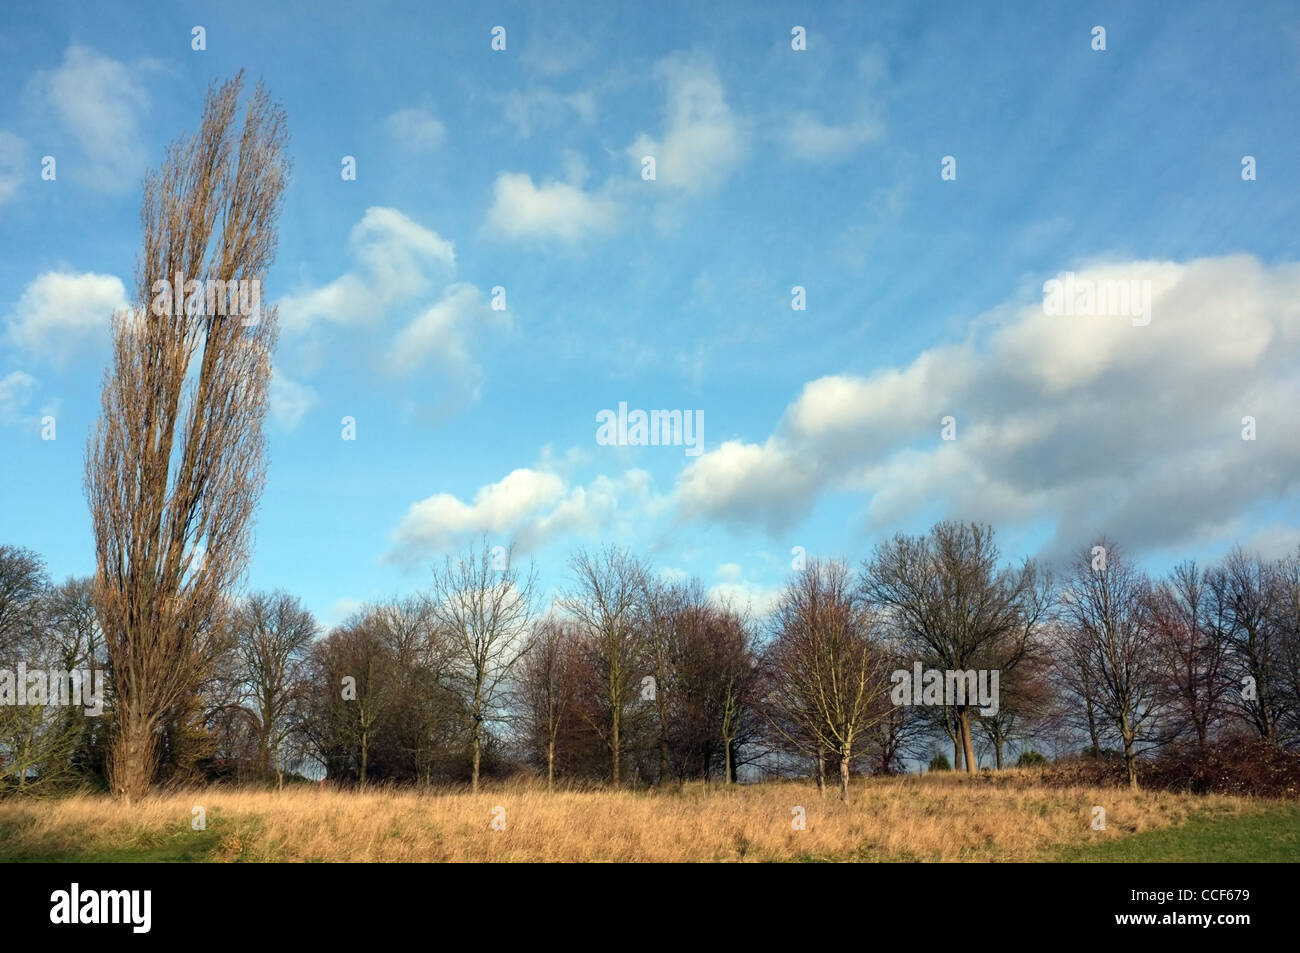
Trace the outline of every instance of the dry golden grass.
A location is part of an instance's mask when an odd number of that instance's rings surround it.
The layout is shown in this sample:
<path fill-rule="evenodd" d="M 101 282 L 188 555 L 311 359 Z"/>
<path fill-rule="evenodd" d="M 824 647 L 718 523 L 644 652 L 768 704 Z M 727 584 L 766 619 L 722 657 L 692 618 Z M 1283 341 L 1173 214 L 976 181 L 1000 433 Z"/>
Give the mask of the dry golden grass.
<path fill-rule="evenodd" d="M 547 790 L 530 785 L 506 785 L 475 793 L 371 789 L 363 793 L 298 788 L 276 793 L 218 788 L 165 793 L 131 805 L 100 796 L 0 803 L 0 857 L 114 859 L 158 859 L 158 851 L 180 853 L 179 859 L 234 861 L 533 861 L 1030 860 L 1052 846 L 1078 845 L 1166 827 L 1204 810 L 1237 814 L 1253 804 L 1241 799 L 1108 789 L 1053 789 L 1040 785 L 1032 771 L 1008 771 L 974 778 L 951 774 L 855 780 L 850 805 L 842 805 L 831 790 L 820 796 L 813 785 L 790 782 L 728 788 L 698 785 L 658 792 Z M 1094 804 L 1106 807 L 1107 830 L 1094 832 L 1090 825 Z M 206 831 L 191 831 L 192 808 L 206 808 Z M 792 830 L 792 808 L 806 808 L 806 830 Z M 491 829 L 494 807 L 504 807 L 506 830 Z"/>

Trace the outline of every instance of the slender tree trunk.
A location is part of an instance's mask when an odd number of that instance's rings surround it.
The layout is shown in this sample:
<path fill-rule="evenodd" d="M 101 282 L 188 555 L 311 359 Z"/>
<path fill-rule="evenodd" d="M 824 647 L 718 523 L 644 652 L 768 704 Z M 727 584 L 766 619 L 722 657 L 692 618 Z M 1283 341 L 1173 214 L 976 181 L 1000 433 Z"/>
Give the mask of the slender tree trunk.
<path fill-rule="evenodd" d="M 368 748 L 368 733 L 363 731 L 361 735 L 361 750 L 360 773 L 360 786 L 364 788 L 366 784 L 367 778 Z"/>
<path fill-rule="evenodd" d="M 619 714 L 616 707 L 612 719 L 611 736 L 612 770 L 612 783 L 615 788 L 620 787 L 620 756 L 621 752 L 620 735 L 620 721 Z"/>
<path fill-rule="evenodd" d="M 547 752 L 547 776 L 548 790 L 553 789 L 554 777 L 555 745 L 555 741 L 552 739 L 548 741 Z"/>
<path fill-rule="evenodd" d="M 850 757 L 851 750 L 849 744 L 844 744 L 841 749 L 839 770 L 840 780 L 840 798 L 843 803 L 849 803 Z"/>
<path fill-rule="evenodd" d="M 1132 790 L 1138 790 L 1138 781 L 1135 754 L 1134 755 L 1133 737 L 1131 733 L 1125 733 L 1124 738 L 1124 749 L 1125 761 L 1128 775 L 1129 785 Z"/>
<path fill-rule="evenodd" d="M 482 744 L 481 733 L 481 723 L 476 716 L 474 723 L 472 741 L 472 778 L 471 782 L 472 792 L 477 793 L 479 786 Z"/>
<path fill-rule="evenodd" d="M 963 708 L 960 713 L 960 726 L 961 738 L 964 749 L 966 764 L 966 770 L 968 774 L 974 774 L 977 769 L 976 760 L 974 754 L 972 741 L 969 709 Z"/>
<path fill-rule="evenodd" d="M 826 777 L 825 766 L 825 755 L 823 750 L 819 747 L 816 760 L 816 777 L 819 794 L 824 794 Z"/>
<path fill-rule="evenodd" d="M 724 785 L 734 783 L 733 773 L 732 746 L 729 740 L 724 739 Z"/>

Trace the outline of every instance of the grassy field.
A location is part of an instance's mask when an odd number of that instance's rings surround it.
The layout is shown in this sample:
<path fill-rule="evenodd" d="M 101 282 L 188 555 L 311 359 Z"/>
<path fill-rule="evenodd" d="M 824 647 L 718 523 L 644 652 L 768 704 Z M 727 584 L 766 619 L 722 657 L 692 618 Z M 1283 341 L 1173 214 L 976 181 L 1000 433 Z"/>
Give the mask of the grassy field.
<path fill-rule="evenodd" d="M 298 788 L 275 793 L 211 788 L 165 793 L 131 806 L 98 796 L 0 802 L 0 861 L 932 861 L 1300 861 L 1300 804 L 1096 788 L 1061 789 L 1042 786 L 1032 772 L 1009 771 L 973 778 L 950 774 L 855 781 L 853 802 L 847 806 L 807 784 L 779 783 L 733 788 L 694 786 L 658 792 L 556 790 L 511 784 L 478 793 L 375 790 L 357 793 Z M 1094 805 L 1106 808 L 1106 830 L 1091 829 Z M 193 808 L 206 811 L 206 830 L 192 829 Z M 791 828 L 797 806 L 804 809 L 806 830 Z"/>

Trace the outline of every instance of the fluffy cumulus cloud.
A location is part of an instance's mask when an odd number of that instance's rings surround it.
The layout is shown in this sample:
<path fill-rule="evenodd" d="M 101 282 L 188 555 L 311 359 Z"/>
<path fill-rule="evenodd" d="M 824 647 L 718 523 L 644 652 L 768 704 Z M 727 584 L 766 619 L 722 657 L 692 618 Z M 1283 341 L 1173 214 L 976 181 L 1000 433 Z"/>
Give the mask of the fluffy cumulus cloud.
<path fill-rule="evenodd" d="M 488 213 L 487 232 L 507 239 L 520 240 L 539 240 L 554 239 L 571 243 L 608 233 L 617 226 L 619 215 L 618 204 L 608 194 L 586 192 L 579 184 L 558 181 L 537 185 L 527 173 L 501 173 L 495 182 L 493 203 Z"/>
<path fill-rule="evenodd" d="M 473 354 L 476 336 L 511 325 L 507 312 L 493 311 L 475 285 L 455 280 L 456 258 L 452 243 L 393 208 L 371 207 L 351 230 L 349 243 L 353 264 L 345 273 L 324 284 L 289 295 L 280 301 L 280 317 L 290 345 L 300 345 L 299 355 L 319 355 L 326 348 L 318 332 L 331 328 L 346 338 L 350 357 L 366 352 L 394 383 L 410 382 L 420 372 L 435 371 L 407 408 L 425 414 L 432 408 L 441 416 L 461 408 L 478 397 L 482 372 Z M 284 381 L 279 389 L 285 411 L 279 418 L 288 425 L 300 418 L 305 391 Z"/>
<path fill-rule="evenodd" d="M 430 552 L 447 552 L 465 541 L 484 534 L 513 541 L 520 552 L 532 551 L 564 533 L 592 534 L 610 529 L 620 511 L 620 502 L 639 501 L 643 504 L 652 491 L 650 477 L 644 470 L 630 469 L 617 478 L 601 475 L 584 485 L 574 485 L 557 471 L 539 468 L 518 468 L 500 480 L 480 488 L 468 502 L 448 493 L 437 493 L 412 505 L 395 528 L 390 560 L 408 561 Z"/>
<path fill-rule="evenodd" d="M 719 187 L 743 157 L 746 139 L 742 125 L 727 103 L 723 86 L 713 66 L 702 58 L 675 54 L 656 63 L 655 76 L 666 88 L 664 127 L 658 137 L 642 132 L 626 151 L 639 167 L 644 156 L 654 156 L 656 165 L 656 182 L 666 188 L 692 193 Z"/>
<path fill-rule="evenodd" d="M 878 534 L 936 514 L 1023 526 L 1049 519 L 1057 529 L 1051 548 L 1058 554 L 1106 531 L 1137 547 L 1159 547 L 1216 533 L 1256 503 L 1293 494 L 1300 486 L 1300 451 L 1293 415 L 1300 394 L 1300 265 L 1264 265 L 1248 255 L 1176 263 L 1141 261 L 1086 268 L 1074 280 L 1150 282 L 1150 323 L 1129 315 L 1051 314 L 1042 301 L 1013 303 L 976 322 L 968 339 L 928 349 L 904 367 L 885 368 L 867 376 L 831 375 L 808 383 L 764 442 L 726 442 L 688 465 L 677 480 L 676 502 L 685 517 L 742 525 L 758 521 L 775 531 L 791 526 L 831 490 L 857 492 L 864 498 L 866 532 Z M 941 419 L 954 417 L 956 440 L 941 440 Z M 1243 417 L 1255 419 L 1256 440 L 1243 440 Z"/>
<path fill-rule="evenodd" d="M 82 46 L 74 45 L 67 49 L 63 62 L 58 68 L 38 74 L 33 81 L 37 95 L 82 151 L 78 180 L 107 191 L 122 191 L 136 187 L 147 162 L 145 139 L 141 132 L 141 121 L 150 101 L 139 72 L 149 64 L 131 66 Z"/>
<path fill-rule="evenodd" d="M 401 373 L 409 373 L 434 358 L 447 365 L 462 366 L 471 362 L 466 340 L 466 329 L 475 318 L 490 319 L 493 313 L 474 286 L 461 283 L 448 287 L 439 300 L 424 310 L 397 334 L 390 349 L 390 365 Z"/>
<path fill-rule="evenodd" d="M 38 276 L 24 291 L 7 319 L 6 336 L 13 345 L 54 364 L 61 364 L 69 357 L 98 339 L 106 342 L 110 318 L 116 310 L 127 307 L 124 284 L 115 276 L 92 273 L 48 272 Z"/>
<path fill-rule="evenodd" d="M 395 209 L 370 206 L 350 232 L 348 243 L 356 265 L 339 277 L 319 287 L 286 296 L 280 303 L 281 326 L 288 332 L 303 331 L 317 323 L 344 325 L 375 323 L 385 318 L 393 306 L 428 292 L 436 280 L 449 278 L 455 271 L 454 244 Z"/>

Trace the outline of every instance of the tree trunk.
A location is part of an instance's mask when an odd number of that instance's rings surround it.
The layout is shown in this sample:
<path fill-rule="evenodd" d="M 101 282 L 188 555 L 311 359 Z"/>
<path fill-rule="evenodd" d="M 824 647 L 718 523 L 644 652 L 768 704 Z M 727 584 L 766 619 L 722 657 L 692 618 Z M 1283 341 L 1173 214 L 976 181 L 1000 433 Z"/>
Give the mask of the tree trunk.
<path fill-rule="evenodd" d="M 555 752 L 555 743 L 553 739 L 548 742 L 547 751 L 547 776 L 548 790 L 553 789 Z"/>
<path fill-rule="evenodd" d="M 368 732 L 362 732 L 361 737 L 360 783 L 360 786 L 364 788 L 366 784 L 367 774 L 368 750 Z"/>
<path fill-rule="evenodd" d="M 110 768 L 113 789 L 129 802 L 141 798 L 151 786 L 156 757 L 156 747 L 152 726 L 134 707 L 121 712 L 121 719 L 118 726 L 119 737 L 111 749 Z"/>
<path fill-rule="evenodd" d="M 961 737 L 964 748 L 966 763 L 966 770 L 968 774 L 974 774 L 978 770 L 974 754 L 972 740 L 969 709 L 963 708 L 960 713 L 960 725 Z"/>
<path fill-rule="evenodd" d="M 730 740 L 724 740 L 724 786 L 734 782 L 733 775 L 732 748 Z"/>
<path fill-rule="evenodd" d="M 819 748 L 816 759 L 816 778 L 819 795 L 825 792 L 825 759 L 824 752 Z"/>
<path fill-rule="evenodd" d="M 1138 790 L 1138 783 L 1135 754 L 1133 748 L 1133 738 L 1131 734 L 1124 735 L 1124 751 L 1130 789 L 1134 790 Z"/>
<path fill-rule="evenodd" d="M 479 785 L 482 743 L 480 724 L 476 718 L 473 730 L 472 747 L 472 792 L 477 793 Z"/>
<path fill-rule="evenodd" d="M 612 769 L 612 783 L 615 788 L 620 787 L 620 755 L 621 751 L 620 738 L 620 719 L 616 709 L 612 718 L 611 737 Z"/>
<path fill-rule="evenodd" d="M 840 798 L 842 802 L 847 804 L 849 800 L 850 754 L 850 746 L 846 744 L 841 747 L 839 771 L 840 779 Z"/>

